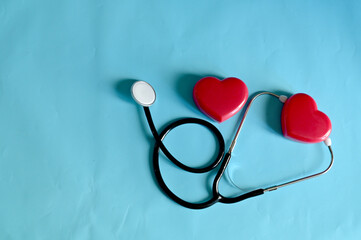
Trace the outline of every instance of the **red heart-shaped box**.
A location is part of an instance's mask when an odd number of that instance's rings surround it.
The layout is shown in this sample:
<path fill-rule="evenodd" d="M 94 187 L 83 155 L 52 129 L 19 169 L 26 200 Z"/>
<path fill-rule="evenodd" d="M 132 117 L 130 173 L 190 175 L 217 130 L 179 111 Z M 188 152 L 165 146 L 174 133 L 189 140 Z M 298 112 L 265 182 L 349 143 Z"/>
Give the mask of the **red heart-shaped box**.
<path fill-rule="evenodd" d="M 206 77 L 199 80 L 195 85 L 193 91 L 193 98 L 196 104 L 201 111 L 213 119 L 219 122 L 223 122 L 234 115 L 239 111 L 240 111 L 246 102 L 248 97 L 248 90 L 246 84 L 238 78 L 231 77 L 223 80 L 222 81 L 214 77 Z"/>
<path fill-rule="evenodd" d="M 331 122 L 327 115 L 322 112 L 317 110 L 317 105 L 313 98 L 308 95 L 303 93 L 299 93 L 291 96 L 285 103 L 282 110 L 281 119 L 281 123 L 282 127 L 283 135 L 288 138 L 294 140 L 307 143 L 315 143 L 320 142 L 326 140 L 329 136 L 331 132 L 332 127 Z"/>

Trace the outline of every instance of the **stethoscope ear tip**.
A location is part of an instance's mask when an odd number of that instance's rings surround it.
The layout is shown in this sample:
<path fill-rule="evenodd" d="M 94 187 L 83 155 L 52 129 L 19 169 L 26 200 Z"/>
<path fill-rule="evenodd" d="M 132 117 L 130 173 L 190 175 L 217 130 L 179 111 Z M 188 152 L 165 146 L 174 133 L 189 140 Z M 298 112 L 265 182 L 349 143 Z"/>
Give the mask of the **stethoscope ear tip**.
<path fill-rule="evenodd" d="M 132 85 L 131 90 L 131 94 L 134 100 L 140 105 L 144 107 L 148 107 L 152 105 L 155 102 L 156 98 L 155 90 L 153 88 L 150 84 L 144 81 L 137 81 Z"/>

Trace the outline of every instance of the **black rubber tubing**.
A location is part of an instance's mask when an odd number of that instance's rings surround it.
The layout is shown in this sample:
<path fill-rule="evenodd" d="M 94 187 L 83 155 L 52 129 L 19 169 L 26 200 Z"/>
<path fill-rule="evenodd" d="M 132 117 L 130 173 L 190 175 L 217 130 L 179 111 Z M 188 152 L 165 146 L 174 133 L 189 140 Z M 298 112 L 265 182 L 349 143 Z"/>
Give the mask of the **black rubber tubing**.
<path fill-rule="evenodd" d="M 231 158 L 231 154 L 228 153 L 224 154 L 225 150 L 225 144 L 223 136 L 215 126 L 204 120 L 196 118 L 184 118 L 173 122 L 166 126 L 164 130 L 159 135 L 156 129 L 150 112 L 149 107 L 144 107 L 144 110 L 150 129 L 155 140 L 153 155 L 153 168 L 156 179 L 159 185 L 166 195 L 178 204 L 191 209 L 201 209 L 209 207 L 217 202 L 228 203 L 234 203 L 253 197 L 264 194 L 264 189 L 259 189 L 231 198 L 222 196 L 219 192 L 218 187 L 219 182 Z M 162 142 L 167 134 L 173 129 L 185 124 L 193 124 L 191 123 L 204 126 L 214 134 L 218 143 L 218 153 L 214 161 L 205 167 L 197 168 L 190 167 L 182 163 L 171 154 Z M 208 172 L 216 168 L 221 163 L 222 163 L 213 182 L 212 191 L 212 197 L 207 201 L 199 203 L 194 203 L 183 200 L 172 192 L 165 183 L 161 174 L 159 163 L 159 149 L 161 149 L 165 156 L 173 162 L 177 166 L 186 171 L 194 173 L 203 173 Z"/>

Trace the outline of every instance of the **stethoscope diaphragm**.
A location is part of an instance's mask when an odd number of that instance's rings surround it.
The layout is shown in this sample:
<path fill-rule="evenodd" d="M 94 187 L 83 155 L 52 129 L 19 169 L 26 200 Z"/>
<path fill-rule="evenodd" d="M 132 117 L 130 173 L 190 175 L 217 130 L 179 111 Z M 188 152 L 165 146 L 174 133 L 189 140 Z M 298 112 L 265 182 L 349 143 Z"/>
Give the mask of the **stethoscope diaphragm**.
<path fill-rule="evenodd" d="M 139 104 L 144 107 L 148 107 L 152 105 L 155 102 L 156 98 L 155 90 L 153 88 L 150 84 L 144 81 L 138 81 L 134 83 L 131 88 L 131 93 L 134 100 Z"/>

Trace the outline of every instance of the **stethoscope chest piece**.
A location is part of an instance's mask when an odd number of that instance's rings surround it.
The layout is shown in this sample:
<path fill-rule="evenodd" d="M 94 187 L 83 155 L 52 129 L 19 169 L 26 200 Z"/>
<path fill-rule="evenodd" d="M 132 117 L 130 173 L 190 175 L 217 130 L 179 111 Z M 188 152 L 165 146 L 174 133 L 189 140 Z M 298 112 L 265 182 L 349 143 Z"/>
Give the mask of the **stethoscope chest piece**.
<path fill-rule="evenodd" d="M 144 81 L 138 81 L 134 83 L 131 88 L 131 93 L 134 100 L 139 104 L 144 107 L 148 107 L 152 105 L 155 102 L 156 98 L 155 90 L 153 88 L 150 84 Z"/>

